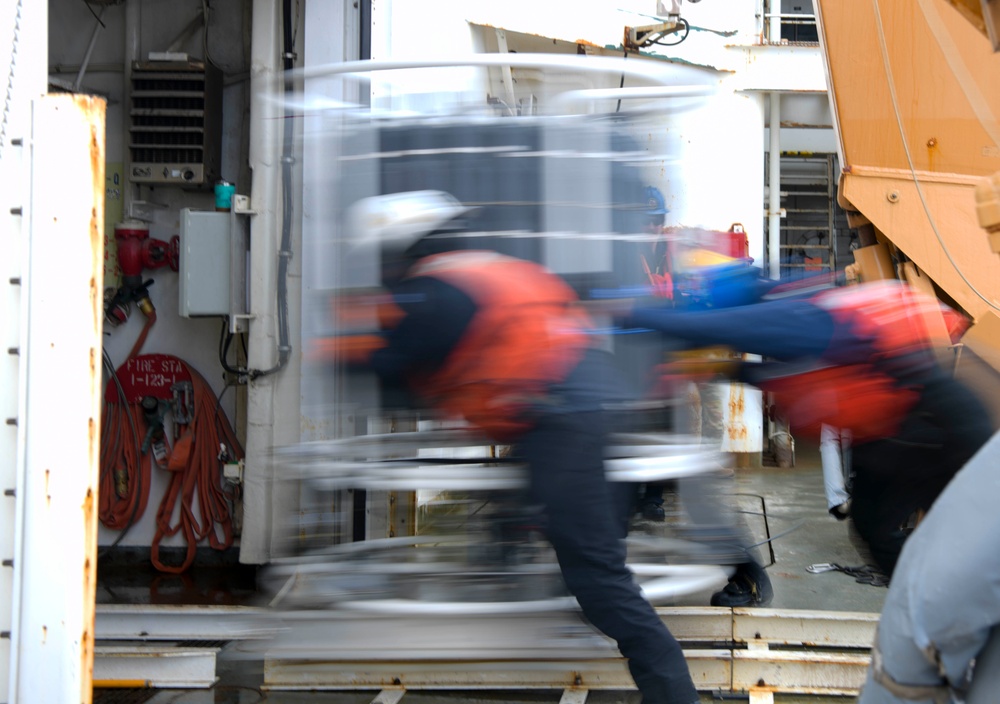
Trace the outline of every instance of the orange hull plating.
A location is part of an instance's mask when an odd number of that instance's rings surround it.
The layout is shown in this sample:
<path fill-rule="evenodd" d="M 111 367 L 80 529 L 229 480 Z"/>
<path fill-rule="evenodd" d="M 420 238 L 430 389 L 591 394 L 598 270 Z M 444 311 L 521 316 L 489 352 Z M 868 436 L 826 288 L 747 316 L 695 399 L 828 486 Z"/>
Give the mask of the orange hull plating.
<path fill-rule="evenodd" d="M 977 321 L 1000 312 L 1000 264 L 976 218 L 974 188 L 981 179 L 1000 170 L 1000 57 L 983 31 L 948 0 L 816 0 L 843 167 L 839 195 L 842 205 L 867 217 L 879 233 Z"/>

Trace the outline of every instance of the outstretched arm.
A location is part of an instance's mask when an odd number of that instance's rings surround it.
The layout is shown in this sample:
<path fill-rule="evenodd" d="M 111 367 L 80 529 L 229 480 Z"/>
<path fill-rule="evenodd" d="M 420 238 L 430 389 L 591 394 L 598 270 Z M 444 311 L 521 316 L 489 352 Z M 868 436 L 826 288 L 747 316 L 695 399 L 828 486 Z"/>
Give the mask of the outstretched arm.
<path fill-rule="evenodd" d="M 835 323 L 831 314 L 807 301 L 789 300 L 762 303 L 726 309 L 691 311 L 649 306 L 635 308 L 623 320 L 623 327 L 652 329 L 674 339 L 685 341 L 692 347 L 724 345 L 746 353 L 757 354 L 784 361 L 806 358 L 820 358 L 829 349 L 835 334 Z"/>

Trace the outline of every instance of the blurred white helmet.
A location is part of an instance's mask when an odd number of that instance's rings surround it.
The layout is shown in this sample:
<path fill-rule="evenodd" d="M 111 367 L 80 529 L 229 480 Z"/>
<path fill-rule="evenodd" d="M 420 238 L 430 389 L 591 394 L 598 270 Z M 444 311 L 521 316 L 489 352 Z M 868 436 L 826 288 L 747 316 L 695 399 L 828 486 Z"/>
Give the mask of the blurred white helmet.
<path fill-rule="evenodd" d="M 397 250 L 405 250 L 426 235 L 446 227 L 449 222 L 475 209 L 464 205 L 450 194 L 442 191 L 424 190 L 389 194 L 361 199 L 350 206 L 345 217 L 346 239 L 360 245 L 387 244 Z"/>

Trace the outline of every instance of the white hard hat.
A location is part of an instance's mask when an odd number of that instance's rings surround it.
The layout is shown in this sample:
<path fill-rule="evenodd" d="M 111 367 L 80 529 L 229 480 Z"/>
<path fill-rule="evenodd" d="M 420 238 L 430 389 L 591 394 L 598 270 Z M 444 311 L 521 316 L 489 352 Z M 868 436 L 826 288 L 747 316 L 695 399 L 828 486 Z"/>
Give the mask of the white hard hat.
<path fill-rule="evenodd" d="M 346 238 L 358 244 L 389 244 L 397 248 L 406 249 L 426 235 L 440 229 L 449 222 L 475 209 L 467 207 L 451 195 L 443 191 L 425 190 L 390 194 L 365 198 L 354 203 L 348 210 L 345 218 Z"/>

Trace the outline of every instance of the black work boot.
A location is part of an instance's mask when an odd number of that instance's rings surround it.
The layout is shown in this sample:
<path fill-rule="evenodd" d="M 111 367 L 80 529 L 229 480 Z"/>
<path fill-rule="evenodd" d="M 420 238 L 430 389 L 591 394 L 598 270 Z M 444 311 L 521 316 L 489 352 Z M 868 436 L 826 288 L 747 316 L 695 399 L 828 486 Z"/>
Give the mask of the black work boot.
<path fill-rule="evenodd" d="M 765 606 L 770 603 L 773 597 L 773 589 L 765 569 L 755 561 L 750 561 L 739 565 L 734 575 L 723 589 L 713 595 L 710 602 L 712 606 L 732 607 Z"/>
<path fill-rule="evenodd" d="M 653 501 L 645 501 L 641 506 L 641 515 L 646 520 L 658 522 L 665 522 L 665 512 L 662 503 L 657 503 Z"/>

